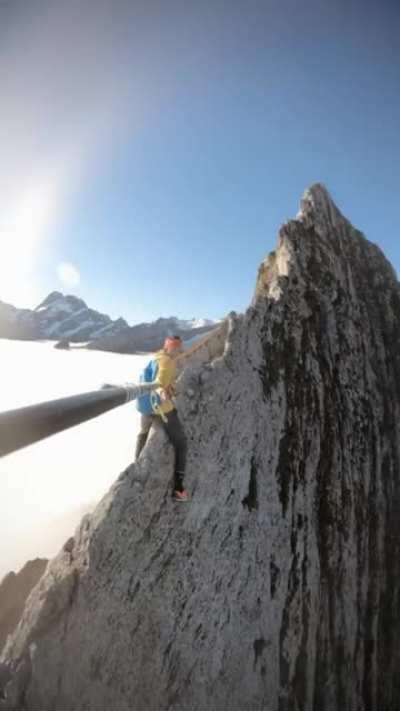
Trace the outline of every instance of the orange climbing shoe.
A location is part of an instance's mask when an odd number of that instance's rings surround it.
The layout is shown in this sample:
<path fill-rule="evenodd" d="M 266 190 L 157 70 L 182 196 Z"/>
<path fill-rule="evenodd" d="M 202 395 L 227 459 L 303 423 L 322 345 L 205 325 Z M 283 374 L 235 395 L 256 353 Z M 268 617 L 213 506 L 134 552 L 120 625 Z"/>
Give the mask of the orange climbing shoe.
<path fill-rule="evenodd" d="M 174 491 L 174 495 L 173 497 L 175 501 L 185 502 L 189 501 L 189 495 L 187 491 L 185 490 L 180 491 L 176 490 Z"/>

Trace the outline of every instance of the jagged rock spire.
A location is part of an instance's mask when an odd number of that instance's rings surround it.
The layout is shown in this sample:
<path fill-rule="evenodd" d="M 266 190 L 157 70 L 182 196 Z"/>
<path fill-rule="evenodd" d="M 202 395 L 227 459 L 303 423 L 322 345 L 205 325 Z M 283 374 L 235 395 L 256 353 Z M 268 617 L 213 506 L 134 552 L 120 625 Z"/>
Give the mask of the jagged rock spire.
<path fill-rule="evenodd" d="M 91 517 L 86 517 L 30 596 L 18 629 L 9 642 L 3 659 L 15 672 L 7 687 L 9 708 L 23 708 L 27 711 L 146 710 L 293 709 L 392 711 L 399 706 L 400 562 L 399 512 L 400 508 L 400 289 L 394 272 L 382 254 L 343 218 L 323 186 L 315 185 L 304 195 L 299 216 L 281 227 L 276 251 L 261 265 L 253 303 L 244 316 L 230 315 L 228 332 L 187 363 L 183 376 L 179 408 L 189 440 L 188 487 L 194 498 L 188 507 L 171 502 L 172 454 L 160 431 L 154 433 L 139 464 L 126 469 Z"/>
<path fill-rule="evenodd" d="M 306 190 L 300 202 L 300 210 L 296 219 L 305 223 L 317 225 L 319 223 L 334 228 L 338 226 L 345 221 L 347 222 L 332 199 L 328 191 L 324 185 L 320 183 L 316 183 Z"/>

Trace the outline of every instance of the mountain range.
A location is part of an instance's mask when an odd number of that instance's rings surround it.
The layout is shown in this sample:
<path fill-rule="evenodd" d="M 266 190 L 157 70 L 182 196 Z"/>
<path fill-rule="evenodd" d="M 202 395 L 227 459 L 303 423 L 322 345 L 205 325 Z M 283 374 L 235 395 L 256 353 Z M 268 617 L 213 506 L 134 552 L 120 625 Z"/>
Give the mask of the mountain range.
<path fill-rule="evenodd" d="M 66 295 L 54 290 L 34 309 L 20 309 L 0 301 L 0 338 L 8 338 L 28 340 L 51 340 L 76 343 L 85 343 L 89 348 L 124 353 L 130 353 L 151 351 L 157 348 L 167 335 L 178 334 L 185 342 L 210 330 L 216 322 L 205 319 L 180 320 L 174 317 L 158 319 L 151 323 L 143 323 L 131 326 L 122 318 L 112 320 L 109 316 L 91 308 L 81 299 L 72 295 Z"/>

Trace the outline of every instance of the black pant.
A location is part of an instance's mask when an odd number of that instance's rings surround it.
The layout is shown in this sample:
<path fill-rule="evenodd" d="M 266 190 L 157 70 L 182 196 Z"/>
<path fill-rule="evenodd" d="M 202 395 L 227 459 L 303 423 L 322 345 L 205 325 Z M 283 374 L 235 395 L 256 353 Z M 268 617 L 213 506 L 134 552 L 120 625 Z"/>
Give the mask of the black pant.
<path fill-rule="evenodd" d="M 175 490 L 180 491 L 184 490 L 183 482 L 186 465 L 187 444 L 185 434 L 177 413 L 176 409 L 165 414 L 166 422 L 159 415 L 152 415 L 148 416 L 142 415 L 141 422 L 141 430 L 137 438 L 136 457 L 137 460 L 146 442 L 149 430 L 152 424 L 162 425 L 174 449 L 175 455 L 174 480 Z"/>

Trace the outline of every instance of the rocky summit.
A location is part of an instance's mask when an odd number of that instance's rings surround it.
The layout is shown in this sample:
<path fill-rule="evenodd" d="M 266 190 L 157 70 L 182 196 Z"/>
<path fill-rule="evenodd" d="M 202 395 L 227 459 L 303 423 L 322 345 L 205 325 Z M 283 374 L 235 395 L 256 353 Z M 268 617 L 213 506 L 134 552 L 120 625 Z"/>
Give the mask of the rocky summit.
<path fill-rule="evenodd" d="M 1 661 L 8 672 L 0 708 L 28 711 L 257 711 L 371 711 L 393 711 L 400 707 L 400 290 L 396 275 L 378 247 L 368 242 L 340 213 L 324 187 L 317 184 L 305 193 L 298 216 L 281 227 L 276 250 L 260 266 L 253 302 L 244 315 L 234 315 L 186 358 L 177 403 L 190 445 L 186 483 L 193 499 L 188 505 L 171 501 L 172 453 L 160 429 L 153 433 L 137 465 L 130 466 L 51 563 L 28 599 L 18 627 L 7 644 Z"/>

